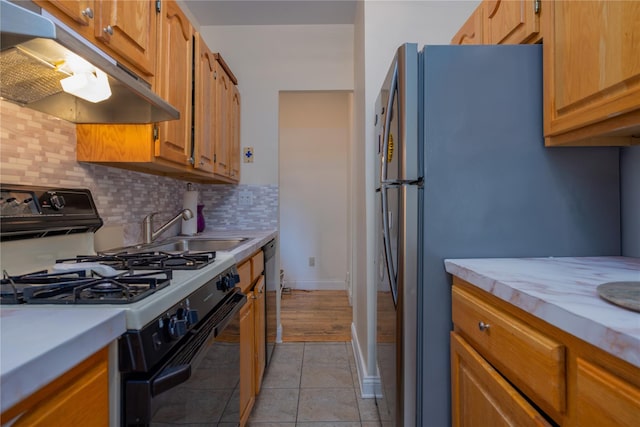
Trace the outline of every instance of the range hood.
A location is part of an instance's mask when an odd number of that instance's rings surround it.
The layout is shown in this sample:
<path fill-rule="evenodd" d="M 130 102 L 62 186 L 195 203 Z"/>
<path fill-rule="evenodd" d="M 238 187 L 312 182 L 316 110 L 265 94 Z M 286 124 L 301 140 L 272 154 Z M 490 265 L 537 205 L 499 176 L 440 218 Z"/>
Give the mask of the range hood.
<path fill-rule="evenodd" d="M 123 124 L 148 123 L 178 119 L 180 115 L 176 109 L 152 91 L 148 84 L 123 68 L 114 60 L 67 27 L 30 2 L 23 2 L 19 5 L 5 0 L 0 0 L 0 97 L 16 103 L 76 123 L 119 123 Z M 105 74 L 112 94 L 108 99 L 96 103 L 85 100 L 64 91 L 60 81 L 74 74 L 65 65 L 78 57 L 92 65 L 98 78 Z M 38 13 L 28 10 L 20 5 L 32 5 Z"/>

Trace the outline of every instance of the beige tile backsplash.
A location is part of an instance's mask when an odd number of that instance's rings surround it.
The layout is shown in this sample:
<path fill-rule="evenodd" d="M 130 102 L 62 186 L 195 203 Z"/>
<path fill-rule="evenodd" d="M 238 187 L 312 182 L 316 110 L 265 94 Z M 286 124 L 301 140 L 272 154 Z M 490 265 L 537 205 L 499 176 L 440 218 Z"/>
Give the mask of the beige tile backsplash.
<path fill-rule="evenodd" d="M 76 140 L 74 124 L 0 99 L 0 179 L 2 183 L 87 188 L 91 190 L 99 212 L 106 226 L 122 229 L 125 245 L 140 241 L 142 219 L 149 213 L 157 210 L 159 222 L 170 218 L 181 208 L 186 182 L 178 180 L 98 165 L 76 162 Z M 197 184 L 196 188 L 200 191 L 200 202 L 204 204 L 208 228 L 255 230 L 277 227 L 277 186 L 251 186 L 205 185 Z M 229 209 L 237 205 L 237 193 L 241 188 L 256 195 L 252 206 L 242 206 L 230 214 Z M 224 207 L 218 207 L 221 200 L 227 200 Z"/>

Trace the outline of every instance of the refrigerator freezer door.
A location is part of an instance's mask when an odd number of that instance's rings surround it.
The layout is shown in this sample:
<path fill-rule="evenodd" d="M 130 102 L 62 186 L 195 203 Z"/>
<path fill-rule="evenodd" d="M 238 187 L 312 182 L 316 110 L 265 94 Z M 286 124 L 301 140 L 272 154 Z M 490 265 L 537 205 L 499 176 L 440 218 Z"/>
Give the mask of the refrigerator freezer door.
<path fill-rule="evenodd" d="M 415 356 L 417 301 L 417 255 L 419 247 L 418 219 L 418 196 L 421 192 L 421 159 L 418 142 L 419 127 L 418 122 L 418 61 L 417 44 L 405 44 L 399 48 L 382 88 L 378 99 L 379 119 L 383 128 L 379 130 L 377 175 L 381 178 L 377 184 L 380 206 L 376 227 L 383 232 L 377 239 L 382 249 L 375 252 L 384 254 L 386 276 L 391 291 L 383 292 L 378 286 L 378 331 L 388 331 L 384 339 L 378 336 L 377 354 L 381 380 L 381 396 L 376 397 L 381 419 L 386 423 L 396 426 L 411 425 L 415 420 L 416 385 Z M 390 306 L 396 311 L 389 316 Z"/>

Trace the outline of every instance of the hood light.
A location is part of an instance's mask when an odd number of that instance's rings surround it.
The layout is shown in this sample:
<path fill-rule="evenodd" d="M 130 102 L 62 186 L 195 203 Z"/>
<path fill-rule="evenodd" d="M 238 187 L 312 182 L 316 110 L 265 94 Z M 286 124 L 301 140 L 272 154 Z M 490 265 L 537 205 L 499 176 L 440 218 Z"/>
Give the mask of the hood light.
<path fill-rule="evenodd" d="M 64 91 L 78 97 L 93 103 L 97 103 L 108 99 L 111 95 L 111 89 L 106 74 L 100 70 L 96 69 L 93 72 L 87 71 L 78 72 L 66 78 L 59 81 Z"/>

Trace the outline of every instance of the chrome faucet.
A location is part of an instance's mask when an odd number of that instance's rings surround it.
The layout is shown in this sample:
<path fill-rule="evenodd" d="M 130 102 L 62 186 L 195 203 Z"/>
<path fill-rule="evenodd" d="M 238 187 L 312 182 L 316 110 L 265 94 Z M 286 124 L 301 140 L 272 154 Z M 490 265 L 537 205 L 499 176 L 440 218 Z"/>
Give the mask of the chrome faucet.
<path fill-rule="evenodd" d="M 174 217 L 155 231 L 153 231 L 153 217 L 158 213 L 156 212 L 152 213 L 146 216 L 143 221 L 143 242 L 146 244 L 151 243 L 161 234 L 174 224 L 181 219 L 187 220 L 193 218 L 193 212 L 189 209 L 183 209 Z"/>

